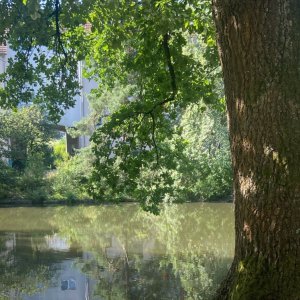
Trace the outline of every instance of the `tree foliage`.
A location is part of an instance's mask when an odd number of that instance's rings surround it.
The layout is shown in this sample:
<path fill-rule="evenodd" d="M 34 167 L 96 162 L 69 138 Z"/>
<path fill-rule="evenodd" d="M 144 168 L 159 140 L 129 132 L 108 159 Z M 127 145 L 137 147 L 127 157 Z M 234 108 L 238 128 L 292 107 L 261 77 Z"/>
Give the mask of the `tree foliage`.
<path fill-rule="evenodd" d="M 47 107 L 52 116 L 59 115 L 62 107 L 69 107 L 78 87 L 75 78 L 78 60 L 84 59 L 86 63 L 86 76 L 98 81 L 99 87 L 95 92 L 96 97 L 102 97 L 117 88 L 126 90 L 126 95 L 116 109 L 114 108 L 92 135 L 93 149 L 95 155 L 94 170 L 89 191 L 97 199 L 104 198 L 113 192 L 117 199 L 119 194 L 132 190 L 138 191 L 145 208 L 154 210 L 165 194 L 172 192 L 173 179 L 169 171 L 177 169 L 177 161 L 184 150 L 185 144 L 181 134 L 180 119 L 189 104 L 201 101 L 206 104 L 218 106 L 219 70 L 217 60 L 217 54 L 211 17 L 210 2 L 189 0 L 183 1 L 138 1 L 134 0 L 112 1 L 69 1 L 49 0 L 41 2 L 33 0 L 23 1 L 1 1 L 5 21 L 0 29 L 1 40 L 8 40 L 16 54 L 5 75 L 6 88 L 2 90 L 2 105 L 10 104 L 15 105 L 20 101 L 28 101 L 30 99 Z M 145 198 L 144 189 L 140 188 L 141 184 L 149 187 L 149 197 Z M 138 182 L 138 178 L 144 178 L 144 182 Z"/>
<path fill-rule="evenodd" d="M 102 199 L 106 201 L 117 200 L 121 201 L 131 199 L 141 201 L 145 206 L 152 198 L 176 201 L 205 201 L 230 195 L 232 183 L 228 136 L 224 112 L 204 106 L 201 102 L 187 107 L 182 114 L 177 125 L 182 133 L 173 135 L 166 143 L 170 150 L 168 154 L 174 161 L 173 168 L 168 167 L 164 169 L 168 182 L 160 180 L 161 171 L 157 168 L 153 170 L 145 167 L 126 186 L 121 184 L 118 190 L 112 188 L 105 181 L 111 174 L 119 179 L 125 176 L 124 171 L 119 167 L 121 159 L 116 159 L 112 167 L 107 173 L 103 172 L 97 183 L 97 187 L 101 186 L 103 192 Z M 93 156 L 88 146 L 86 150 L 80 151 L 70 160 L 59 166 L 54 176 L 54 190 L 61 191 L 61 195 L 71 192 L 75 198 L 79 198 L 82 193 L 78 191 L 79 186 L 84 190 L 91 177 Z M 91 97 L 91 111 L 89 116 L 81 120 L 70 132 L 75 135 L 90 135 L 96 128 L 94 124 L 98 123 L 109 104 L 110 111 L 116 110 L 124 99 L 125 90 L 117 88 L 110 93 L 104 93 L 101 98 Z M 176 151 L 175 146 L 180 141 L 181 151 Z M 102 118 L 102 122 L 106 121 L 107 116 Z"/>
<path fill-rule="evenodd" d="M 200 104 L 193 104 L 188 107 L 182 116 L 180 124 L 182 131 L 181 135 L 184 140 L 185 146 L 177 167 L 173 175 L 174 181 L 174 187 L 178 190 L 176 198 L 191 201 L 207 200 L 223 198 L 231 194 L 232 186 L 232 174 L 228 135 L 226 118 L 224 112 L 204 106 Z"/>
<path fill-rule="evenodd" d="M 92 48 L 94 52 L 93 59 L 89 62 L 90 73 L 101 79 L 101 85 L 112 86 L 116 80 L 123 86 L 134 85 L 128 96 L 128 100 L 109 116 L 104 124 L 96 130 L 92 138 L 95 145 L 94 150 L 96 157 L 91 193 L 96 197 L 105 197 L 113 191 L 116 195 L 122 191 L 133 190 L 140 191 L 138 197 L 146 208 L 153 209 L 166 193 L 172 193 L 172 181 L 169 170 L 176 169 L 176 161 L 183 151 L 183 142 L 180 135 L 179 119 L 188 103 L 197 102 L 202 99 L 208 103 L 216 100 L 214 77 L 210 75 L 216 66 L 214 61 L 204 59 L 215 54 L 212 30 L 208 21 L 209 14 L 208 3 L 157 1 L 133 2 L 128 6 L 112 4 L 108 13 L 100 7 L 96 14 L 91 15 L 92 24 L 96 23 L 91 38 L 97 37 L 97 41 Z M 194 38 L 204 44 L 202 61 L 194 58 L 187 48 L 189 40 Z M 170 144 L 169 140 L 174 133 L 179 137 Z M 140 187 L 146 183 L 149 195 L 145 198 L 145 189 Z M 137 178 L 143 178 L 143 182 L 138 182 Z"/>
<path fill-rule="evenodd" d="M 38 107 L 34 106 L 30 106 L 26 107 L 23 107 L 16 110 L 6 110 L 0 111 L 0 157 L 3 159 L 8 159 L 14 167 L 21 170 L 24 169 L 29 158 L 35 154 L 40 153 L 46 155 L 48 151 L 48 142 L 50 138 L 54 133 L 50 123 Z"/>
<path fill-rule="evenodd" d="M 13 1 L 1 0 L 0 5 L 1 14 L 0 33 L 0 43 L 8 44 L 13 51 L 13 56 L 8 58 L 9 64 L 5 73 L 1 75 L 0 80 L 5 84 L 5 88 L 0 88 L 0 103 L 2 107 L 8 108 L 15 107 L 20 103 L 28 103 L 33 101 L 48 110 L 53 119 L 58 120 L 64 109 L 74 105 L 74 96 L 80 91 L 77 79 L 77 62 L 79 58 L 70 40 L 67 39 L 69 30 L 76 30 L 80 36 L 85 31 L 79 25 L 85 22 L 83 18 L 87 8 L 81 1 L 63 1 L 49 0 L 45 1 L 31 0 L 26 1 L 18 0 Z"/>

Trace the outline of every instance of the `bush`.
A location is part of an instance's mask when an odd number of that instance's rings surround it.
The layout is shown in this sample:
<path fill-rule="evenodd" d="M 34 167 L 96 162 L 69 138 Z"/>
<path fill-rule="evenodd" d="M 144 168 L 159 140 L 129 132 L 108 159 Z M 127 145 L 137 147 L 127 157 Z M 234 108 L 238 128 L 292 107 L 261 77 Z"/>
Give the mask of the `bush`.
<path fill-rule="evenodd" d="M 4 201 L 19 200 L 28 200 L 34 203 L 42 203 L 48 198 L 47 196 L 49 192 L 49 186 L 47 181 L 45 177 L 46 168 L 44 164 L 43 157 L 41 154 L 37 154 L 30 156 L 26 164 L 26 168 L 22 172 L 16 170 L 8 165 L 2 161 L 0 161 L 0 200 Z"/>
<path fill-rule="evenodd" d="M 44 159 L 42 154 L 36 154 L 28 158 L 25 170 L 22 174 L 18 183 L 23 199 L 29 200 L 33 203 L 43 203 L 48 198 L 49 188 L 48 182 L 45 178 L 46 168 L 44 164 Z"/>
<path fill-rule="evenodd" d="M 18 175 L 16 171 L 10 167 L 3 161 L 0 158 L 0 200 L 8 200 L 13 198 L 17 196 L 18 195 L 18 191 L 17 185 Z"/>
<path fill-rule="evenodd" d="M 89 147 L 76 151 L 75 156 L 69 158 L 68 160 L 62 161 L 59 163 L 57 169 L 49 174 L 49 178 L 51 185 L 51 198 L 59 200 L 66 200 L 70 202 L 74 202 L 76 200 L 89 198 L 87 191 L 87 184 L 91 173 L 93 156 L 90 147 Z"/>
<path fill-rule="evenodd" d="M 70 158 L 68 153 L 67 152 L 66 138 L 64 136 L 63 138 L 51 142 L 51 145 L 53 150 L 53 154 L 54 166 L 57 167 L 66 162 Z"/>
<path fill-rule="evenodd" d="M 35 203 L 47 200 L 48 186 L 45 176 L 47 170 L 53 163 L 51 160 L 51 149 L 49 146 L 49 140 L 54 134 L 52 123 L 48 120 L 46 116 L 40 108 L 36 106 L 26 106 L 13 110 L 4 110 L 0 111 L 0 188 L 0 198 L 6 200 L 30 200 Z M 11 162 L 12 168 L 5 163 L 6 159 Z"/>

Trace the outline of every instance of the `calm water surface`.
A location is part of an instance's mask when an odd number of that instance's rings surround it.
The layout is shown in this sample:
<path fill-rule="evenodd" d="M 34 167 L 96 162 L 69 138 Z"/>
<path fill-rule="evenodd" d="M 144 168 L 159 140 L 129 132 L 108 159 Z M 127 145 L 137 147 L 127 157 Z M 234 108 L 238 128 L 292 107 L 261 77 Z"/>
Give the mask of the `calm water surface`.
<path fill-rule="evenodd" d="M 0 208 L 0 299 L 52 300 L 126 299 L 209 299 L 229 268 L 233 255 L 234 240 L 233 227 L 233 209 L 231 204 L 196 204 L 171 205 L 158 217 L 141 211 L 137 205 L 73 207 L 23 208 Z"/>

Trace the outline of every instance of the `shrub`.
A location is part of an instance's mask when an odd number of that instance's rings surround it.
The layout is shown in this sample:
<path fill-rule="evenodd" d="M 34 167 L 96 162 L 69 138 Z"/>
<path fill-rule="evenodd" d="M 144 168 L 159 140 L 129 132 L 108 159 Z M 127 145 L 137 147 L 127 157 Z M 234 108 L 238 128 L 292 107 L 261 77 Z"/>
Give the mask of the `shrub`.
<path fill-rule="evenodd" d="M 53 154 L 54 166 L 57 167 L 66 162 L 70 158 L 66 148 L 67 147 L 66 143 L 66 139 L 65 137 L 61 138 L 62 139 L 52 141 L 51 144 L 53 150 Z"/>
<path fill-rule="evenodd" d="M 67 160 L 61 161 L 58 165 L 57 169 L 52 172 L 49 176 L 50 181 L 51 185 L 51 197 L 54 199 L 59 199 L 66 200 L 72 202 L 78 199 L 84 199 L 89 198 L 87 191 L 87 184 L 91 172 L 93 156 L 90 147 L 88 147 L 77 151 L 75 155 Z"/>
<path fill-rule="evenodd" d="M 20 179 L 18 183 L 23 199 L 29 200 L 33 203 L 43 203 L 48 198 L 47 195 L 49 191 L 48 181 L 45 178 L 46 168 L 43 159 L 44 159 L 42 154 L 36 154 L 31 156 L 30 156 L 27 162 L 26 167 L 24 171 L 20 177 Z"/>

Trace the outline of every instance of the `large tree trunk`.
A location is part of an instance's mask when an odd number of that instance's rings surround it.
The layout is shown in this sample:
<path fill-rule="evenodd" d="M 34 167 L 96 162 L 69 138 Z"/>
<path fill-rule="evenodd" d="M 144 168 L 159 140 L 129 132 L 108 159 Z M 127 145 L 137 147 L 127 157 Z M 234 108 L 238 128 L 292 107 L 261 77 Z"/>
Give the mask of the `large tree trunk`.
<path fill-rule="evenodd" d="M 213 8 L 218 37 L 219 50 L 223 71 L 228 114 L 234 177 L 236 247 L 233 265 L 218 294 L 218 299 L 276 299 L 289 300 L 300 299 L 300 0 L 213 0 Z"/>

